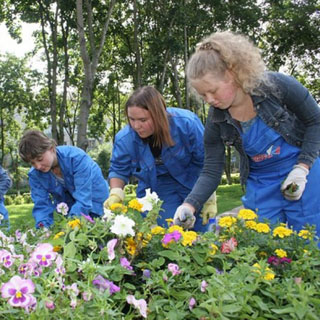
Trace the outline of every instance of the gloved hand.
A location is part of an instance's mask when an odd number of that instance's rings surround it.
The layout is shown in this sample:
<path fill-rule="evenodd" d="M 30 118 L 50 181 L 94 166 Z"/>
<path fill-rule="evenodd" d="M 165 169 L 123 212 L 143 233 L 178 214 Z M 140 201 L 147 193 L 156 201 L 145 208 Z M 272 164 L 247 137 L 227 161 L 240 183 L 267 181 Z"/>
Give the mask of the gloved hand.
<path fill-rule="evenodd" d="M 182 227 L 185 229 L 191 229 L 194 225 L 196 219 L 193 213 L 191 208 L 187 205 L 181 204 L 177 209 L 174 215 L 174 224 Z"/>
<path fill-rule="evenodd" d="M 110 206 L 115 203 L 122 203 L 124 199 L 125 195 L 123 189 L 119 188 L 112 188 L 110 191 L 108 199 L 104 202 L 104 207 L 107 209 L 109 209 Z"/>
<path fill-rule="evenodd" d="M 307 168 L 302 165 L 299 165 L 299 164 L 294 166 L 292 170 L 288 175 L 284 182 L 282 183 L 281 188 L 284 197 L 288 200 L 299 200 L 304 192 L 305 186 L 307 182 L 306 176 L 308 175 L 309 171 Z"/>
<path fill-rule="evenodd" d="M 200 214 L 202 218 L 202 224 L 205 225 L 207 224 L 210 218 L 214 218 L 217 214 L 217 213 L 216 192 L 214 192 L 209 198 L 205 204 L 204 205 Z"/>

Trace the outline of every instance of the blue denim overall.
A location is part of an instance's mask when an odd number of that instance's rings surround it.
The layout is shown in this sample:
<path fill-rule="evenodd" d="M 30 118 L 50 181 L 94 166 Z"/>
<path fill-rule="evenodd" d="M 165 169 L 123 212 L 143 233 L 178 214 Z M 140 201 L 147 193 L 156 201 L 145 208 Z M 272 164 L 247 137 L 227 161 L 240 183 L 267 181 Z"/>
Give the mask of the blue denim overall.
<path fill-rule="evenodd" d="M 162 208 L 165 211 L 160 211 L 159 219 L 158 217 L 157 222 L 159 226 L 169 227 L 165 219 L 172 219 L 177 208 L 179 206 L 183 203 L 184 200 L 190 192 L 190 189 L 185 187 L 169 174 L 168 170 L 165 165 L 161 163 L 161 159 L 156 159 L 157 184 L 155 190 L 161 200 L 163 200 Z M 202 225 L 202 218 L 197 214 L 195 224 L 192 230 L 199 232 L 204 232 L 208 230 L 208 225 Z"/>
<path fill-rule="evenodd" d="M 286 200 L 283 196 L 280 189 L 282 183 L 297 162 L 297 158 L 300 152 L 300 149 L 287 143 L 279 134 L 269 127 L 257 116 L 254 122 L 245 133 L 241 133 L 244 149 L 250 160 L 250 172 L 246 186 L 246 195 L 242 196 L 242 201 L 245 208 L 251 209 L 257 212 L 260 221 L 267 219 L 272 223 L 281 222 L 286 223 L 295 230 L 300 231 L 305 224 L 316 225 L 317 235 L 320 236 L 320 199 L 319 195 L 320 179 L 320 161 L 318 157 L 312 167 L 307 177 L 307 182 L 305 190 L 300 200 L 292 201 Z"/>

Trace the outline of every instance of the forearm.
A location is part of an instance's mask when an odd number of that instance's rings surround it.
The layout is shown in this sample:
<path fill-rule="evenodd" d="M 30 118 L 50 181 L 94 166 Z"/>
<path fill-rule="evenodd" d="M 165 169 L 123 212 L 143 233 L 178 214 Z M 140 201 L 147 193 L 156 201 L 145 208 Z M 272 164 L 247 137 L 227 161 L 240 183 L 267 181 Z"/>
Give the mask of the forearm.
<path fill-rule="evenodd" d="M 111 178 L 109 181 L 109 183 L 110 189 L 115 188 L 119 188 L 123 189 L 125 185 L 125 183 L 122 179 L 118 178 Z"/>

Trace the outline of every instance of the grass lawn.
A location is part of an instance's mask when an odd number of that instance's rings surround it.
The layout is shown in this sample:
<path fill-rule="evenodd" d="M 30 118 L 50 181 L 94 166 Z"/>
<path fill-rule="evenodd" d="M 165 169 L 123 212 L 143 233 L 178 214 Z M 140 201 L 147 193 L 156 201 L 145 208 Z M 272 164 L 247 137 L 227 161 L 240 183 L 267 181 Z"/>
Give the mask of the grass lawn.
<path fill-rule="evenodd" d="M 217 194 L 218 214 L 232 209 L 241 205 L 241 197 L 243 194 L 241 187 L 238 183 L 230 186 L 226 185 L 220 185 L 217 190 Z M 14 230 L 27 227 L 28 228 L 34 227 L 34 221 L 32 213 L 33 204 L 25 204 L 21 205 L 13 205 L 7 206 L 9 213 L 9 217 L 10 221 L 11 229 Z"/>

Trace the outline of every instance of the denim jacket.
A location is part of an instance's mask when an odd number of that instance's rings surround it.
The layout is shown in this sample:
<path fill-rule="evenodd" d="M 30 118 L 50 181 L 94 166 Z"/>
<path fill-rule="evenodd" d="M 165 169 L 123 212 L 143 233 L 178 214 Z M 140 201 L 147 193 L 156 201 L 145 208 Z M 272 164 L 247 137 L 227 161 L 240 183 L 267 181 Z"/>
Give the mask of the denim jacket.
<path fill-rule="evenodd" d="M 275 86 L 272 92 L 271 89 L 265 90 L 265 96 L 251 96 L 253 101 L 254 107 L 257 114 L 268 126 L 272 128 L 282 136 L 287 143 L 302 148 L 297 161 L 307 164 L 311 167 L 316 158 L 319 156 L 320 144 L 320 109 L 317 103 L 305 87 L 292 77 L 278 73 L 270 72 L 269 77 Z M 234 146 L 240 155 L 240 180 L 242 185 L 245 185 L 247 179 L 250 171 L 249 164 L 249 159 L 244 150 L 241 137 L 239 132 L 241 129 L 236 120 L 232 119 L 228 111 L 215 108 L 211 106 L 209 112 L 206 123 L 204 136 L 205 156 L 204 167 L 192 191 L 184 201 L 192 205 L 198 210 L 218 186 L 220 182 L 224 167 L 225 159 L 225 146 Z"/>

